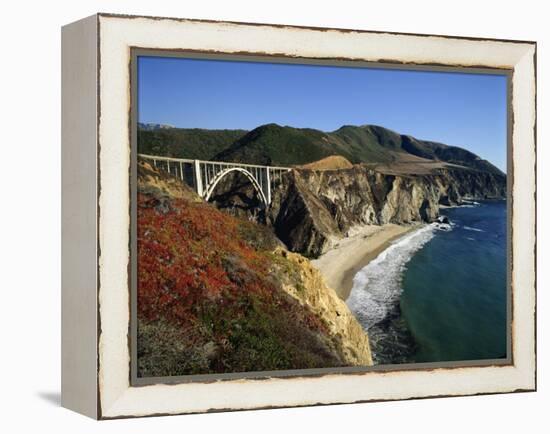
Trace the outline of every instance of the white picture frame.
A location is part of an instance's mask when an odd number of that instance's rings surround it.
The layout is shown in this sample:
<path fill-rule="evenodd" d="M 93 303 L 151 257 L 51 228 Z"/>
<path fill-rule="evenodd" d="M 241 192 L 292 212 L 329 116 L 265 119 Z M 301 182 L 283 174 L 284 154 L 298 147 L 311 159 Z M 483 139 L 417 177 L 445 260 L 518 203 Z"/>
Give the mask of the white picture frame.
<path fill-rule="evenodd" d="M 527 41 L 513 41 L 283 26 L 98 14 L 63 27 L 62 37 L 62 181 L 63 195 L 62 218 L 62 405 L 92 418 L 101 419 L 310 405 L 529 391 L 536 390 L 536 352 L 535 329 L 536 295 L 535 266 L 536 225 L 535 202 L 536 180 L 536 43 Z M 435 67 L 506 69 L 511 73 L 511 111 L 513 121 L 510 128 L 509 175 L 511 179 L 512 237 L 510 256 L 512 303 L 511 361 L 504 365 L 442 367 L 427 369 L 355 372 L 267 379 L 240 378 L 167 384 L 131 385 L 130 358 L 130 196 L 131 54 L 133 48 L 232 55 L 274 56 L 314 60 L 368 62 L 426 68 Z"/>

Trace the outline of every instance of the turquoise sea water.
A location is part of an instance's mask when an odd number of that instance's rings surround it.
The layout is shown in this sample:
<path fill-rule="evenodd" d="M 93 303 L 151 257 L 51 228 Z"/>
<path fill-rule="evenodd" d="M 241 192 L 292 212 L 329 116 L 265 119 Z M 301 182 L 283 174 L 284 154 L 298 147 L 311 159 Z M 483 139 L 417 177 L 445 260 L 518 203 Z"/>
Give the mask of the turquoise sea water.
<path fill-rule="evenodd" d="M 440 210 L 441 214 L 449 217 L 451 225 L 429 225 L 400 239 L 356 275 L 353 288 L 347 303 L 369 334 L 376 364 L 494 359 L 506 357 L 506 314 L 507 310 L 506 267 L 507 238 L 506 233 L 506 201 L 486 201 L 465 206 Z"/>

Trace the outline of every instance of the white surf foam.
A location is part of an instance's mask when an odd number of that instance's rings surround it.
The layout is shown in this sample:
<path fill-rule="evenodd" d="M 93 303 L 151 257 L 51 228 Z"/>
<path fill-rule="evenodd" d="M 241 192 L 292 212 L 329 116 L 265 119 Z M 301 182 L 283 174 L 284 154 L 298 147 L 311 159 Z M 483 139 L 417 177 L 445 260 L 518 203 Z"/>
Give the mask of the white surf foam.
<path fill-rule="evenodd" d="M 437 222 L 432 224 L 434 229 L 435 229 L 443 231 L 451 231 L 455 224 L 451 222 L 452 223 L 437 223 Z"/>
<path fill-rule="evenodd" d="M 481 229 L 480 229 L 472 227 L 467 226 L 463 226 L 463 229 L 470 231 L 481 232 L 485 232 Z"/>
<path fill-rule="evenodd" d="M 447 208 L 473 208 L 481 205 L 481 203 L 474 201 L 463 199 L 460 204 L 454 205 L 440 205 L 440 208 L 444 209 Z"/>
<path fill-rule="evenodd" d="M 438 228 L 435 223 L 424 227 L 401 238 L 395 242 L 355 275 L 351 292 L 346 302 L 348 306 L 362 325 L 366 330 L 384 319 L 398 300 L 402 291 L 402 274 L 413 255 L 433 238 Z"/>

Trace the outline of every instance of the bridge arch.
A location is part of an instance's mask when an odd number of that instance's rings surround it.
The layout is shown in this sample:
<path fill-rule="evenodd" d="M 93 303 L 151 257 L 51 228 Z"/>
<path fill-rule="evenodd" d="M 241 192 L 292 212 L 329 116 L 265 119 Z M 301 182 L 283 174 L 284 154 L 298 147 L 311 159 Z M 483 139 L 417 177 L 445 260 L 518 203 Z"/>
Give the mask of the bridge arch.
<path fill-rule="evenodd" d="M 263 204 L 267 207 L 269 204 L 265 194 L 260 185 L 252 173 L 245 169 L 241 167 L 230 167 L 219 172 L 206 187 L 206 191 L 204 197 L 205 201 L 209 200 L 215 188 L 220 181 L 227 175 L 232 172 L 239 172 L 245 175 L 251 183 L 256 191 L 258 193 Z"/>

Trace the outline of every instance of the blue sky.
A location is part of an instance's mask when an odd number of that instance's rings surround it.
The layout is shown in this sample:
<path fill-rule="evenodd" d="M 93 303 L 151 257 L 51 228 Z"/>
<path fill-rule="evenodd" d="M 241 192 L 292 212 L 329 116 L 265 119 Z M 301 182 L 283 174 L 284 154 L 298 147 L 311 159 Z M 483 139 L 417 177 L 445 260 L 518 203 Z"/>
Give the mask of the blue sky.
<path fill-rule="evenodd" d="M 140 122 L 163 123 L 185 128 L 234 129 L 250 129 L 268 123 L 333 131 L 344 125 L 377 124 L 420 139 L 437 141 L 466 148 L 506 171 L 506 78 L 502 75 L 475 74 L 318 66 L 155 57 L 140 57 L 138 63 L 138 117 Z"/>

